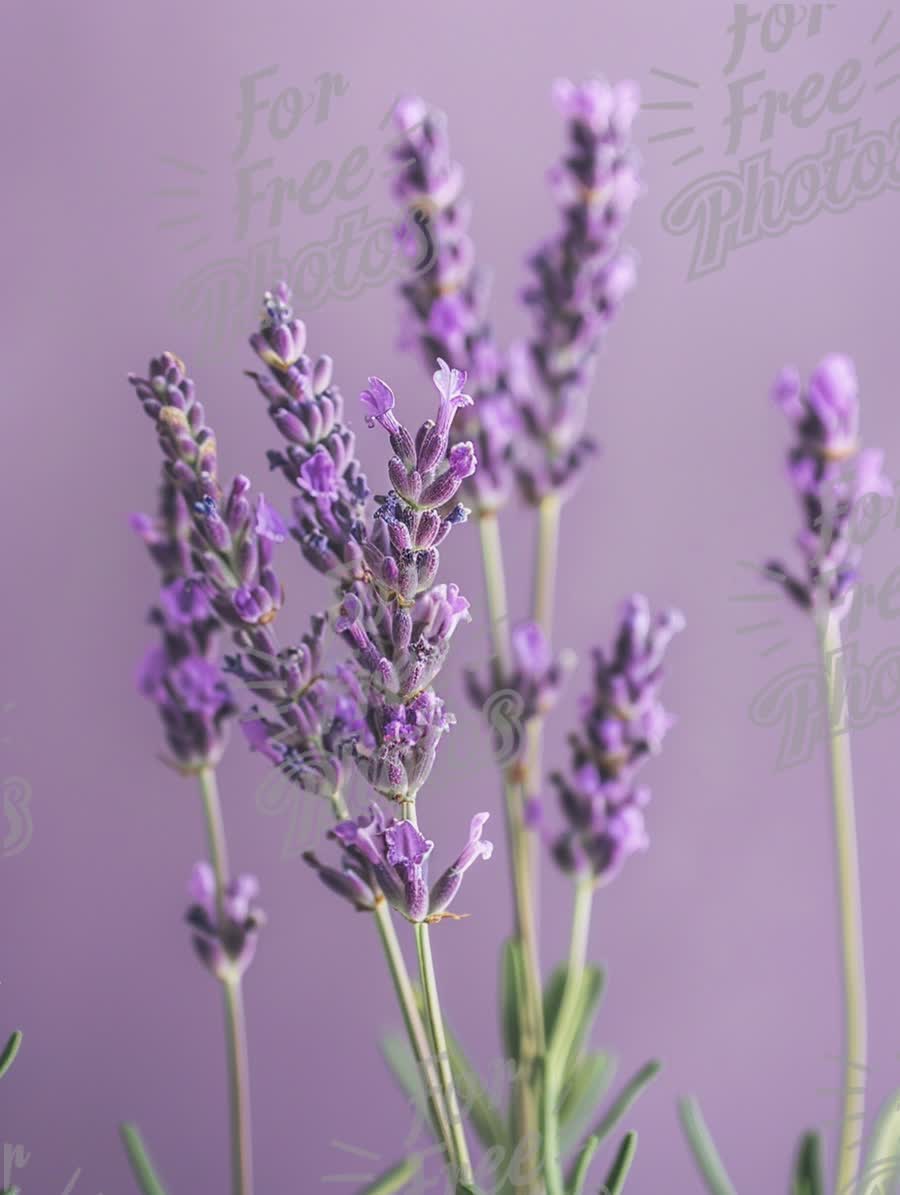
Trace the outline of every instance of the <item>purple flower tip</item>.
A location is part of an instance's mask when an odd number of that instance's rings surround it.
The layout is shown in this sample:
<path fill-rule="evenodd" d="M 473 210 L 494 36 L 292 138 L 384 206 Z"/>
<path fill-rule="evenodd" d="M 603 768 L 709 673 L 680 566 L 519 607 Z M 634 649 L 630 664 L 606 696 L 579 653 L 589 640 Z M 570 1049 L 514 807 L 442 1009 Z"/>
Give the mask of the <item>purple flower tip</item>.
<path fill-rule="evenodd" d="M 477 466 L 477 460 L 473 444 L 469 440 L 455 445 L 451 450 L 449 456 L 450 467 L 455 476 L 461 480 L 474 474 Z"/>
<path fill-rule="evenodd" d="M 381 421 L 395 406 L 395 397 L 390 387 L 381 379 L 371 375 L 368 380 L 369 388 L 360 393 L 360 400 L 367 412 L 366 422 L 369 427 L 373 427 L 376 421 Z"/>
<path fill-rule="evenodd" d="M 443 359 L 438 358 L 438 368 L 433 375 L 433 381 L 441 396 L 453 408 L 470 405 L 473 401 L 472 397 L 462 392 L 467 378 L 467 373 L 463 370 L 452 369 Z"/>
<path fill-rule="evenodd" d="M 406 820 L 400 820 L 388 826 L 385 831 L 385 838 L 387 845 L 387 860 L 393 866 L 404 864 L 419 867 L 433 850 L 433 843 L 425 838 L 412 823 Z"/>
<path fill-rule="evenodd" d="M 550 651 L 543 631 L 537 623 L 527 622 L 516 627 L 512 633 L 512 646 L 519 669 L 529 675 L 540 675 L 549 668 L 551 661 Z"/>
<path fill-rule="evenodd" d="M 277 510 L 265 500 L 264 495 L 260 494 L 257 499 L 255 528 L 257 535 L 277 543 L 284 542 L 288 534 L 288 528 Z"/>
<path fill-rule="evenodd" d="M 333 497 L 337 492 L 337 482 L 335 464 L 329 452 L 320 445 L 315 452 L 303 465 L 300 472 L 300 482 L 310 493 L 317 497 Z"/>

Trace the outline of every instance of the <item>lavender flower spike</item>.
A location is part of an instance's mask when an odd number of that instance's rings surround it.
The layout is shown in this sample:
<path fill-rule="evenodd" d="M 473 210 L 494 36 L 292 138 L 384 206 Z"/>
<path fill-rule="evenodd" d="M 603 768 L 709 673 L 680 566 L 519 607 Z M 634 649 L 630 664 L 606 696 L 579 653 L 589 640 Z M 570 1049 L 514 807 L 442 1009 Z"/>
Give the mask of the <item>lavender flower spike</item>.
<path fill-rule="evenodd" d="M 227 884 L 223 893 L 221 921 L 216 906 L 216 883 L 212 867 L 207 862 L 198 862 L 193 869 L 189 886 L 191 904 L 186 919 L 194 929 L 193 941 L 196 952 L 205 966 L 219 979 L 240 978 L 251 963 L 256 949 L 258 931 L 265 921 L 265 916 L 255 903 L 258 892 L 258 882 L 253 875 L 241 875 Z"/>
<path fill-rule="evenodd" d="M 468 841 L 459 857 L 429 889 L 428 882 L 428 864 L 434 844 L 425 838 L 411 821 L 393 818 L 387 821 L 378 806 L 372 803 L 369 815 L 341 822 L 328 835 L 341 844 L 343 855 L 341 870 L 322 865 L 313 853 L 308 853 L 303 857 L 317 871 L 325 884 L 361 910 L 373 910 L 381 894 L 412 923 L 433 922 L 457 916 L 446 911 L 460 888 L 464 874 L 478 858 L 490 859 L 493 850 L 492 843 L 482 840 L 482 828 L 490 815 L 481 812 L 472 819 Z"/>
<path fill-rule="evenodd" d="M 164 479 L 160 494 L 159 516 L 133 515 L 132 527 L 141 536 L 161 573 L 162 587 L 158 604 L 151 609 L 150 622 L 159 628 L 161 641 L 147 651 L 136 682 L 140 692 L 157 706 L 163 725 L 175 767 L 184 772 L 193 772 L 218 763 L 226 747 L 229 722 L 237 710 L 218 664 L 215 641 L 220 624 L 214 615 L 204 580 L 194 573 L 189 544 L 191 520 L 185 501 L 172 484 Z"/>
<path fill-rule="evenodd" d="M 523 462 L 517 472 L 525 499 L 537 503 L 550 493 L 567 494 L 595 446 L 583 433 L 586 401 L 603 337 L 635 280 L 635 259 L 631 251 L 621 246 L 621 237 L 636 199 L 642 194 L 638 160 L 631 141 L 631 125 L 640 105 L 637 86 L 629 81 L 612 85 L 596 80 L 577 86 L 565 79 L 555 84 L 554 99 L 568 122 L 570 144 L 563 159 L 550 173 L 550 184 L 562 214 L 562 230 L 533 253 L 529 263 L 535 277 L 522 296 L 533 312 L 536 326 L 527 348 L 514 353 L 516 389 L 527 434 L 534 444 L 533 460 Z"/>
<path fill-rule="evenodd" d="M 796 540 L 805 564 L 802 577 L 795 577 L 780 561 L 769 562 L 766 572 L 804 609 L 831 608 L 841 619 L 852 603 L 852 590 L 859 576 L 860 549 L 853 536 L 852 518 L 866 498 L 890 498 L 894 489 L 882 472 L 883 454 L 879 451 L 861 449 L 859 439 L 859 403 L 857 375 L 851 358 L 833 353 L 822 360 L 804 388 L 796 371 L 786 368 L 777 376 L 772 395 L 795 429 L 796 439 L 788 455 L 788 476 L 804 513 L 804 527 Z"/>
<path fill-rule="evenodd" d="M 402 99 L 394 109 L 394 123 L 398 133 L 391 153 L 396 168 L 391 191 L 404 210 L 404 222 L 397 227 L 400 246 L 414 256 L 419 251 L 408 220 L 408 211 L 427 211 L 435 250 L 426 267 L 417 271 L 399 288 L 409 307 L 404 342 L 419 347 L 429 368 L 437 356 L 466 374 L 475 404 L 458 420 L 455 438 L 473 441 L 479 461 L 479 471 L 466 479 L 465 494 L 479 511 L 495 510 L 505 502 L 512 484 L 512 442 L 520 426 L 506 376 L 506 364 L 494 338 L 487 316 L 489 287 L 486 275 L 477 267 L 475 249 L 468 231 L 471 207 L 461 198 L 462 168 L 451 160 L 445 117 L 417 98 Z"/>
<path fill-rule="evenodd" d="M 648 789 L 634 784 L 636 773 L 651 754 L 656 754 L 674 720 L 659 703 L 663 656 L 673 636 L 685 626 L 682 614 L 671 609 L 652 620 L 646 598 L 637 594 L 626 602 L 612 652 L 608 654 L 599 648 L 594 651 L 594 688 L 582 701 L 580 727 L 570 738 L 572 755 L 569 775 L 552 776 L 568 828 L 551 843 L 554 857 L 562 868 L 571 873 L 590 872 L 601 885 L 612 880 L 630 855 L 648 846 L 643 811 L 650 798 Z"/>

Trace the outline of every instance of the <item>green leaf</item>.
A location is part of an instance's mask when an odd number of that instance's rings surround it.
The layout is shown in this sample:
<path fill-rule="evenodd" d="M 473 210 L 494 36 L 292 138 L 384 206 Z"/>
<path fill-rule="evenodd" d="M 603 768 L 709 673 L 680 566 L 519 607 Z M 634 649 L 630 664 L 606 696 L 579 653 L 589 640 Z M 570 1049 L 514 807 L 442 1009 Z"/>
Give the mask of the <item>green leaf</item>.
<path fill-rule="evenodd" d="M 486 1147 L 501 1146 L 508 1149 L 508 1137 L 504 1120 L 488 1094 L 453 1033 L 446 1028 L 447 1050 L 462 1109 L 467 1114 L 478 1137 Z"/>
<path fill-rule="evenodd" d="M 825 1195 L 825 1185 L 822 1162 L 822 1142 L 819 1134 L 815 1132 L 807 1132 L 802 1137 L 799 1144 L 796 1157 L 792 1182 L 791 1195 Z"/>
<path fill-rule="evenodd" d="M 627 1134 L 623 1140 L 599 1194 L 600 1195 L 619 1195 L 623 1188 L 637 1148 L 637 1133 L 632 1131 Z"/>
<path fill-rule="evenodd" d="M 421 1164 L 421 1157 L 418 1155 L 402 1161 L 383 1174 L 363 1190 L 359 1195 L 392 1195 L 402 1189 L 417 1173 Z"/>
<path fill-rule="evenodd" d="M 859 1181 L 859 1190 L 869 1191 L 869 1184 L 880 1183 L 893 1184 L 893 1188 L 885 1187 L 886 1191 L 896 1189 L 897 1180 L 900 1175 L 900 1089 L 883 1104 L 873 1130 L 864 1168 Z"/>
<path fill-rule="evenodd" d="M 652 1060 L 633 1076 L 619 1094 L 605 1115 L 584 1143 L 570 1172 L 569 1183 L 574 1185 L 579 1171 L 586 1171 L 585 1154 L 588 1162 L 599 1145 L 615 1128 L 647 1085 L 655 1078 L 661 1068 L 661 1063 Z"/>
<path fill-rule="evenodd" d="M 679 1113 L 683 1128 L 694 1157 L 711 1195 L 736 1195 L 735 1189 L 725 1169 L 702 1115 L 698 1102 L 692 1098 L 684 1098 L 679 1103 Z"/>
<path fill-rule="evenodd" d="M 153 1166 L 145 1147 L 138 1128 L 133 1124 L 127 1123 L 120 1126 L 120 1133 L 134 1177 L 143 1195 L 166 1195 L 166 1191 Z"/>
<path fill-rule="evenodd" d="M 584 1132 L 588 1122 L 595 1114 L 599 1102 L 611 1083 L 616 1069 L 615 1060 L 608 1054 L 601 1052 L 588 1054 L 581 1058 L 563 1086 L 559 1108 L 560 1138 L 560 1148 L 563 1155 L 567 1154 Z"/>
<path fill-rule="evenodd" d="M 520 944 L 515 939 L 509 939 L 503 945 L 501 957 L 501 988 L 500 993 L 501 1027 L 506 1057 L 518 1061 L 520 1057 L 520 1030 L 519 1009 L 524 1007 L 524 970 Z"/>
<path fill-rule="evenodd" d="M 10 1068 L 20 1048 L 23 1036 L 20 1031 L 15 1031 L 8 1040 L 0 1055 L 0 1079 L 4 1076 Z"/>

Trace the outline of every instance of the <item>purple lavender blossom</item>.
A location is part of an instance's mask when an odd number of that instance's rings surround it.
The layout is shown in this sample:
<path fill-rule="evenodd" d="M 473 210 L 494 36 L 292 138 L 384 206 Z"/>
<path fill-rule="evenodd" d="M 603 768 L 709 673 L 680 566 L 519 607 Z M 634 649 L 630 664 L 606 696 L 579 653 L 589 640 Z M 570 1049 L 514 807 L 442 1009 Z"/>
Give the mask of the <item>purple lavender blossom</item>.
<path fill-rule="evenodd" d="M 613 85 L 597 80 L 577 86 L 565 79 L 555 84 L 554 97 L 568 124 L 570 144 L 562 162 L 550 171 L 550 183 L 562 215 L 562 230 L 532 254 L 529 263 L 535 277 L 522 296 L 533 312 L 536 328 L 527 346 L 513 352 L 512 382 L 535 459 L 522 462 L 517 472 L 524 497 L 535 504 L 550 493 L 568 494 L 595 446 L 584 434 L 586 400 L 605 333 L 635 281 L 635 259 L 631 251 L 620 246 L 622 234 L 633 206 L 642 191 L 637 158 L 631 142 L 631 125 L 640 105 L 637 86 L 629 81 Z"/>
<path fill-rule="evenodd" d="M 200 959 L 210 972 L 220 979 L 240 978 L 252 961 L 256 950 L 258 930 L 265 922 L 265 916 L 256 903 L 259 887 L 256 877 L 244 873 L 225 884 L 221 902 L 221 920 L 216 898 L 216 883 L 213 869 L 207 862 L 198 862 L 193 869 L 188 889 L 191 902 L 186 919 L 193 929 L 193 945 Z"/>
<path fill-rule="evenodd" d="M 343 775 L 342 757 L 356 736 L 368 741 L 346 686 L 322 668 L 322 640 L 327 623 L 323 616 L 313 617 L 310 633 L 296 646 L 279 648 L 270 626 L 282 604 L 283 590 L 273 567 L 274 548 L 290 534 L 284 520 L 261 493 L 254 500 L 248 478 L 238 475 L 224 498 L 217 474 L 214 436 L 182 363 L 169 353 L 151 363 L 149 380 L 130 378 L 147 413 L 155 422 L 165 458 L 166 499 L 177 522 L 172 545 L 167 543 L 159 524 L 142 516 L 134 521 L 164 570 L 164 605 L 178 624 L 209 607 L 211 615 L 227 624 L 238 653 L 226 658 L 226 671 L 239 678 L 270 711 L 266 718 L 255 707 L 251 720 L 265 726 L 271 745 L 265 753 L 291 779 L 309 791 L 331 797 L 338 791 Z M 274 347 L 291 356 L 304 339 L 292 321 L 287 321 L 289 341 L 270 328 Z M 172 741 L 176 728 L 171 701 L 162 710 Z M 161 699 L 174 688 L 170 680 L 165 688 L 156 687 Z M 173 649 L 173 664 L 180 664 L 184 653 Z"/>
<path fill-rule="evenodd" d="M 395 106 L 394 121 L 398 134 L 391 152 L 396 171 L 392 184 L 393 195 L 404 210 L 404 221 L 398 228 L 399 245 L 413 255 L 418 251 L 409 230 L 408 211 L 426 210 L 436 251 L 428 268 L 416 271 L 400 288 L 409 308 L 404 342 L 418 345 L 429 368 L 436 357 L 467 373 L 475 404 L 457 421 L 457 438 L 474 442 L 479 462 L 478 471 L 467 478 L 465 493 L 479 512 L 496 509 L 506 500 L 512 480 L 512 445 L 519 423 L 505 375 L 505 365 L 487 319 L 489 287 L 485 274 L 476 266 L 476 254 L 469 233 L 470 207 L 461 197 L 463 169 L 451 160 L 444 115 L 428 108 L 422 99 L 409 97 Z"/>
<path fill-rule="evenodd" d="M 804 526 L 796 541 L 803 559 L 804 575 L 796 578 L 780 561 L 769 562 L 765 572 L 782 586 L 789 597 L 804 609 L 831 608 L 842 618 L 852 602 L 852 589 L 859 577 L 860 549 L 854 538 L 852 524 L 854 514 L 868 497 L 890 498 L 894 489 L 882 474 L 883 452 L 861 449 L 859 438 L 859 397 L 856 371 L 851 358 L 833 353 L 821 361 L 804 389 L 797 371 L 786 367 L 777 377 L 771 395 L 793 426 L 797 437 L 788 455 L 788 477 L 803 509 Z"/>
<path fill-rule="evenodd" d="M 265 295 L 260 330 L 250 338 L 251 345 L 268 368 L 268 374 L 248 373 L 268 403 L 269 415 L 286 445 L 282 451 L 269 451 L 269 465 L 280 470 L 294 489 L 292 534 L 300 544 L 305 558 L 319 571 L 335 577 L 356 577 L 363 568 L 360 541 L 364 531 L 365 505 L 371 494 L 355 452 L 355 434 L 343 424 L 343 397 L 334 382 L 332 358 L 322 355 L 315 362 L 303 352 L 306 342 L 306 326 L 292 314 L 290 290 L 283 282 Z"/>
<path fill-rule="evenodd" d="M 630 855 L 648 846 L 643 811 L 650 798 L 649 790 L 634 783 L 636 773 L 650 756 L 659 752 L 666 733 L 675 720 L 662 707 L 658 694 L 663 680 L 662 660 L 671 638 L 685 626 L 682 614 L 671 609 L 652 620 L 646 598 L 636 594 L 624 606 L 620 627 L 611 652 L 594 649 L 594 690 L 582 700 L 579 730 L 570 737 L 572 753 L 569 775 L 555 774 L 552 778 L 568 828 L 551 842 L 553 855 L 563 869 L 572 873 L 590 871 L 601 885 L 612 880 Z"/>
<path fill-rule="evenodd" d="M 238 474 L 226 494 L 221 488 L 217 471 L 216 440 L 182 361 L 167 353 L 151 361 L 148 378 L 129 377 L 146 413 L 154 421 L 165 460 L 166 476 L 183 498 L 191 515 L 190 547 L 195 570 L 204 578 L 216 616 L 230 627 L 249 631 L 272 622 L 281 606 L 284 593 L 272 566 L 275 545 L 286 537 L 283 522 L 261 493 L 253 500 L 248 479 Z"/>
<path fill-rule="evenodd" d="M 512 692 L 517 696 L 517 716 L 524 724 L 535 717 L 547 715 L 555 706 L 561 693 L 566 676 L 574 662 L 570 655 L 565 653 L 554 659 L 542 628 L 536 622 L 526 622 L 514 627 L 511 637 L 513 672 L 508 678 L 499 677 L 497 660 L 493 661 L 490 674 L 485 682 L 472 670 L 467 671 L 465 678 L 468 695 L 476 708 L 489 712 L 497 706 L 498 696 Z M 505 706 L 500 710 L 506 716 Z"/>
<path fill-rule="evenodd" d="M 434 922 L 457 915 L 446 912 L 461 886 L 464 874 L 478 858 L 491 858 L 493 845 L 481 839 L 483 827 L 489 816 L 486 812 L 475 815 L 471 822 L 468 841 L 460 855 L 429 889 L 428 864 L 434 844 L 423 836 L 411 821 L 393 818 L 388 821 L 379 807 L 372 803 L 369 815 L 339 823 L 328 835 L 342 847 L 341 869 L 323 865 L 311 851 L 303 857 L 319 874 L 324 883 L 360 910 L 373 910 L 380 895 L 412 922 Z"/>
<path fill-rule="evenodd" d="M 186 773 L 217 764 L 227 744 L 229 723 L 237 711 L 224 677 L 217 664 L 216 633 L 220 625 L 214 615 L 203 578 L 194 574 L 189 543 L 191 521 L 184 499 L 165 479 L 160 492 L 159 516 L 133 515 L 131 525 L 144 541 L 161 574 L 162 586 L 159 602 L 150 612 L 150 622 L 160 631 L 160 642 L 148 650 L 139 670 L 137 685 L 140 693 L 156 704 L 175 765 Z"/>

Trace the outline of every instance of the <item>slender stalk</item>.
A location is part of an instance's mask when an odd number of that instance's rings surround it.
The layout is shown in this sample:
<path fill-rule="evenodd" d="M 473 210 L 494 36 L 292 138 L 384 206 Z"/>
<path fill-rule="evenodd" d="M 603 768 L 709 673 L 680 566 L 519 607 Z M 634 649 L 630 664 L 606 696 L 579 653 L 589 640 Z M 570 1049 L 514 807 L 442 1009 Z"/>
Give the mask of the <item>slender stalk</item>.
<path fill-rule="evenodd" d="M 525 1006 L 522 1010 L 521 1056 L 518 1060 L 514 1096 L 519 1141 L 537 1140 L 539 1131 L 538 1087 L 544 1050 L 543 1009 L 536 902 L 536 880 L 532 842 L 524 823 L 524 786 L 520 768 L 513 767 L 504 773 L 504 809 L 509 850 L 511 885 L 514 899 L 515 933 L 520 945 L 524 964 Z M 495 682 L 502 687 L 512 671 L 512 654 L 502 546 L 497 517 L 494 512 L 481 512 L 479 526 L 492 647 L 495 661 Z M 533 1189 L 526 1185 L 526 1195 Z"/>
<path fill-rule="evenodd" d="M 562 1160 L 560 1146 L 558 1114 L 564 1064 L 573 1038 L 575 1016 L 583 983 L 593 900 L 594 883 L 591 876 L 576 881 L 568 967 L 565 985 L 551 1040 L 548 1044 L 544 1098 L 545 1175 L 547 1182 L 547 1195 L 565 1195 Z"/>
<path fill-rule="evenodd" d="M 375 911 L 376 924 L 402 1013 L 410 1044 L 425 1084 L 435 1130 L 444 1144 L 448 1167 L 454 1167 L 454 1145 L 449 1122 L 426 1031 L 420 1016 L 415 996 L 387 903 L 383 898 L 377 905 Z"/>
<path fill-rule="evenodd" d="M 218 916 L 221 920 L 223 909 L 223 897 L 229 874 L 229 866 L 223 819 L 215 771 L 212 767 L 205 767 L 197 774 L 203 801 L 204 813 L 211 863 L 216 881 L 216 900 Z"/>
<path fill-rule="evenodd" d="M 229 1095 L 231 1136 L 232 1195 L 253 1195 L 251 1117 L 245 1019 L 240 978 L 229 977 L 222 980 L 224 995 L 226 1038 L 229 1078 Z M 200 770 L 198 777 L 202 798 L 211 860 L 216 882 L 216 902 L 220 924 L 223 918 L 224 893 L 229 874 L 226 839 L 214 768 L 207 767 Z"/>
<path fill-rule="evenodd" d="M 849 728 L 841 729 L 845 695 L 839 680 L 839 658 L 842 646 L 839 620 L 831 610 L 819 623 L 822 665 L 828 704 L 829 745 L 841 934 L 845 1013 L 845 1032 L 843 1109 L 835 1187 L 837 1193 L 854 1190 L 859 1166 L 864 1113 L 867 1048 L 866 1004 L 859 866 L 854 803 Z"/>
<path fill-rule="evenodd" d="M 234 1195 L 253 1195 L 251 1116 L 250 1110 L 249 1067 L 241 980 L 236 976 L 223 979 L 229 1076 L 231 1122 L 232 1188 Z"/>
<path fill-rule="evenodd" d="M 420 923 L 415 926 L 416 940 L 424 998 L 441 1085 L 449 1117 L 458 1178 L 464 1184 L 471 1183 L 473 1174 L 465 1133 L 465 1128 L 461 1115 L 450 1062 L 431 949 L 429 929 L 428 924 Z"/>
<path fill-rule="evenodd" d="M 536 622 L 540 625 L 549 641 L 552 635 L 555 582 L 556 577 L 561 505 L 558 494 L 552 493 L 542 499 L 538 508 L 538 531 L 537 550 L 533 588 L 533 615 Z"/>

